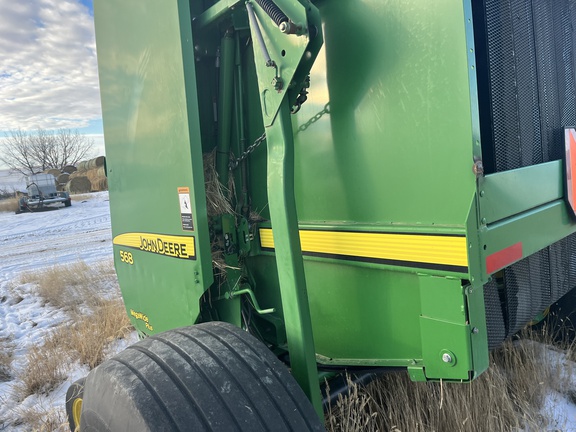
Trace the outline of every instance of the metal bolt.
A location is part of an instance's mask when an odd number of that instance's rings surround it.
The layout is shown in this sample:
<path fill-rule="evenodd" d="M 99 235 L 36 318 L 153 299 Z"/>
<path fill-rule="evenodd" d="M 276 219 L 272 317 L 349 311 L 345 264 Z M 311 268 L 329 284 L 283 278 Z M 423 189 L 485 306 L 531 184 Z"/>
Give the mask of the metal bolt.
<path fill-rule="evenodd" d="M 486 218 L 482 218 L 481 221 L 481 222 L 484 226 L 487 222 L 487 219 Z"/>
<path fill-rule="evenodd" d="M 485 191 L 483 190 L 481 191 L 480 192 L 480 196 L 483 197 L 484 197 L 485 193 Z"/>
<path fill-rule="evenodd" d="M 452 363 L 453 359 L 451 355 L 447 353 L 444 353 L 442 356 L 442 358 L 443 362 L 448 363 Z"/>
<path fill-rule="evenodd" d="M 472 332 L 473 334 L 477 334 L 479 333 L 479 329 L 475 327 L 472 328 Z"/>

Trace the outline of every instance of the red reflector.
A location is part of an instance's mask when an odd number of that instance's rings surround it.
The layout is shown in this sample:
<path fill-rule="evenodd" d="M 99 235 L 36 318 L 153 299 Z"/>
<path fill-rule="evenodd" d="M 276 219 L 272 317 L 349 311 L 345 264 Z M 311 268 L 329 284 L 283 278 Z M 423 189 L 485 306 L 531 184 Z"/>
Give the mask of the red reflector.
<path fill-rule="evenodd" d="M 565 128 L 565 152 L 566 156 L 565 160 L 566 178 L 566 184 L 567 188 L 566 192 L 566 196 L 569 206 L 572 211 L 573 215 L 576 215 L 576 130 L 573 128 Z"/>
<path fill-rule="evenodd" d="M 522 243 L 520 242 L 494 253 L 486 257 L 486 273 L 491 274 L 519 260 L 523 257 L 522 247 Z"/>

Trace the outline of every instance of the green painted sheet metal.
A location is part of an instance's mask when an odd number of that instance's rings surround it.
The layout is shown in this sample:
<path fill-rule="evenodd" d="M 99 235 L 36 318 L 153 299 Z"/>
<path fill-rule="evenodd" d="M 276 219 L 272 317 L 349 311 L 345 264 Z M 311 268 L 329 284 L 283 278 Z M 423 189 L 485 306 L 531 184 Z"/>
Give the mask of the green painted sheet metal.
<path fill-rule="evenodd" d="M 564 196 L 564 166 L 561 160 L 488 175 L 482 178 L 479 183 L 480 204 L 482 211 L 482 218 L 489 224 L 523 212 L 550 202 L 560 199 Z"/>
<path fill-rule="evenodd" d="M 464 10 L 462 1 L 424 3 L 417 1 L 369 1 L 335 1 L 323 3 L 320 10 L 325 32 L 325 49 L 318 58 L 312 71 L 309 98 L 295 118 L 298 211 L 302 222 L 351 221 L 361 224 L 397 224 L 426 226 L 434 230 L 436 226 L 464 226 L 476 179 L 473 173 L 471 102 Z"/>
<path fill-rule="evenodd" d="M 491 274 L 503 267 L 494 267 L 491 271 L 486 268 L 488 260 L 494 255 L 514 247 L 512 254 L 502 257 L 507 266 L 542 249 L 547 246 L 575 232 L 576 227 L 564 200 L 557 200 L 521 214 L 487 226 L 481 232 L 481 239 L 483 243 L 481 248 L 485 275 Z"/>
<path fill-rule="evenodd" d="M 147 334 L 194 323 L 199 311 L 198 299 L 213 282 L 206 215 L 201 148 L 190 143 L 199 143 L 198 111 L 189 5 L 187 1 L 156 2 L 152 1 L 115 1 L 99 0 L 95 5 L 98 54 L 111 207 L 112 231 L 116 241 L 114 247 L 116 267 L 125 302 L 137 328 Z M 196 254 L 195 259 L 180 259 L 169 255 L 143 251 L 138 244 L 127 247 L 120 236 L 128 233 L 147 235 L 157 243 L 157 234 L 181 237 L 194 243 Z M 191 201 L 191 222 L 182 215 L 180 195 L 189 195 Z M 132 264 L 122 261 L 120 251 L 132 253 Z"/>

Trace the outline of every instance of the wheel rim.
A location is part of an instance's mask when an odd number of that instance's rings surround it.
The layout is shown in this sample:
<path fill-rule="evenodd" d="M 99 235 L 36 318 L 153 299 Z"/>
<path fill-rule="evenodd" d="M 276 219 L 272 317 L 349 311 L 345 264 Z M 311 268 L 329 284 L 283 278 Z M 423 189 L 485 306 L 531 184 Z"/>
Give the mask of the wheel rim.
<path fill-rule="evenodd" d="M 79 431 L 80 421 L 83 400 L 82 398 L 78 398 L 73 401 L 72 408 L 72 414 L 74 423 L 76 426 L 76 431 Z"/>

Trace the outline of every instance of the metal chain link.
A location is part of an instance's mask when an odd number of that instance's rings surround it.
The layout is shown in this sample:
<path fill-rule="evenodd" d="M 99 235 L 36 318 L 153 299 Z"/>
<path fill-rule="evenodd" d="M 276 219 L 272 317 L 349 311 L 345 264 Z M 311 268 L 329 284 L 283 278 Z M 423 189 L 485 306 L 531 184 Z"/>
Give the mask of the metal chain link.
<path fill-rule="evenodd" d="M 263 133 L 260 137 L 255 140 L 237 159 L 230 161 L 229 168 L 231 171 L 237 168 L 242 161 L 246 159 L 258 148 L 260 144 L 266 140 L 266 133 Z M 319 120 L 325 115 L 330 113 L 330 101 L 325 106 L 323 110 L 319 112 L 304 124 L 298 128 L 298 132 L 306 131 L 310 126 Z"/>
<path fill-rule="evenodd" d="M 230 161 L 229 167 L 230 171 L 236 169 L 240 163 L 247 158 L 251 153 L 255 151 L 262 142 L 266 140 L 266 133 L 263 133 L 260 137 L 255 140 L 254 143 L 249 146 L 237 159 Z"/>
<path fill-rule="evenodd" d="M 327 102 L 323 110 L 319 112 L 304 124 L 299 127 L 298 132 L 302 132 L 309 128 L 310 126 L 319 120 L 326 114 L 330 114 L 330 102 Z"/>

